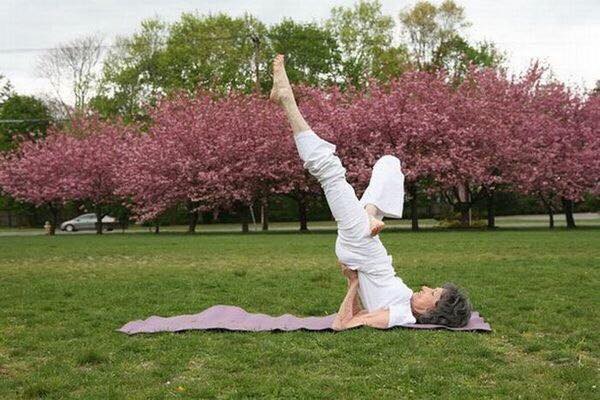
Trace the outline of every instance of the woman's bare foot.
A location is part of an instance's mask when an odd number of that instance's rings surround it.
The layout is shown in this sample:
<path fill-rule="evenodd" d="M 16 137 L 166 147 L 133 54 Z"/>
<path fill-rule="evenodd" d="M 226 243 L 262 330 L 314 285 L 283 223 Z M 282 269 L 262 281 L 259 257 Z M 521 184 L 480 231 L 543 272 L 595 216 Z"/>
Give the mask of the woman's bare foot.
<path fill-rule="evenodd" d="M 370 216 L 369 215 L 371 236 L 375 236 L 379 234 L 384 228 L 385 227 L 385 223 L 376 218 L 372 216 Z"/>
<path fill-rule="evenodd" d="M 284 57 L 282 54 L 278 54 L 273 61 L 273 86 L 270 95 L 270 100 L 276 103 L 281 104 L 291 101 L 294 101 L 294 95 L 285 70 Z"/>

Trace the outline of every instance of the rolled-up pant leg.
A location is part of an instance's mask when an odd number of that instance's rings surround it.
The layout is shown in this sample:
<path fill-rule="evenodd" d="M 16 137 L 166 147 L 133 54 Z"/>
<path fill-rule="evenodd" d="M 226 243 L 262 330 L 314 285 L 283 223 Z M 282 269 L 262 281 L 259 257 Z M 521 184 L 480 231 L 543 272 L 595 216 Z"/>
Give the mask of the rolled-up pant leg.
<path fill-rule="evenodd" d="M 371 178 L 368 186 L 359 202 L 363 207 L 369 204 L 376 206 L 378 210 L 377 218 L 382 219 L 384 216 L 390 218 L 402 218 L 404 198 L 404 176 L 401 170 L 401 164 L 399 159 L 391 155 L 387 155 L 380 158 L 374 165 Z"/>

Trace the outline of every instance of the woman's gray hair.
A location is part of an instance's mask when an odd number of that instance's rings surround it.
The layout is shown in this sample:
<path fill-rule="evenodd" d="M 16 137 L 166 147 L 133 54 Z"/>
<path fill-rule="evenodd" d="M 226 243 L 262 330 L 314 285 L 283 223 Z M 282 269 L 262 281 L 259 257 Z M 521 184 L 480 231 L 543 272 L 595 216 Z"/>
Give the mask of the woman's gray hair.
<path fill-rule="evenodd" d="M 417 323 L 428 324 L 437 324 L 452 327 L 463 327 L 469 322 L 472 308 L 468 298 L 458 287 L 451 283 L 447 283 L 443 285 L 443 292 L 434 309 L 427 312 L 416 317 Z"/>

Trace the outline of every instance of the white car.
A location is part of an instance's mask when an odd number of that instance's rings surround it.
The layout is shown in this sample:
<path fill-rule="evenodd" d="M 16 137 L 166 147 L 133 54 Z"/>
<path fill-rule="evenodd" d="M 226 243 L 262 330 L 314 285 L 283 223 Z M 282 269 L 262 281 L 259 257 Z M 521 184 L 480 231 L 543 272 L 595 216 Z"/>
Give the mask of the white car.
<path fill-rule="evenodd" d="M 73 219 L 63 222 L 60 227 L 60 230 L 70 232 L 82 230 L 95 230 L 97 226 L 95 226 L 97 219 L 96 214 L 92 213 L 88 213 L 79 216 Z M 106 227 L 106 230 L 111 231 L 113 230 L 116 223 L 117 222 L 115 218 L 108 216 L 102 218 L 103 228 Z"/>

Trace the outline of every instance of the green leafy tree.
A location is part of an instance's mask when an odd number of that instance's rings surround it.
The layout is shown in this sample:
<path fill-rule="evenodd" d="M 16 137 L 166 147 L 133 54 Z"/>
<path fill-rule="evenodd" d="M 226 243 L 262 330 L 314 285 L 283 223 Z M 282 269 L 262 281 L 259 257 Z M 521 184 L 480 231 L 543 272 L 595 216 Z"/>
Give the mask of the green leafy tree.
<path fill-rule="evenodd" d="M 411 8 L 401 12 L 399 18 L 410 49 L 410 56 L 418 70 L 446 70 L 454 81 L 458 83 L 466 73 L 471 65 L 490 67 L 500 66 L 504 61 L 504 55 L 493 43 L 483 42 L 473 45 L 469 44 L 462 35 L 462 31 L 471 24 L 465 18 L 464 8 L 458 5 L 452 0 L 446 0 L 438 6 L 428 1 L 419 1 Z"/>
<path fill-rule="evenodd" d="M 380 81 L 386 81 L 398 77 L 407 70 L 411 68 L 410 55 L 407 49 L 404 45 L 400 45 L 382 49 L 376 49 L 374 52 L 374 56 L 371 73 L 372 76 Z"/>
<path fill-rule="evenodd" d="M 13 89 L 12 85 L 10 82 L 4 75 L 0 74 L 0 106 L 12 95 Z"/>
<path fill-rule="evenodd" d="M 225 14 L 201 15 L 184 13 L 179 21 L 171 25 L 168 41 L 162 60 L 163 87 L 168 90 L 178 88 L 194 91 L 200 87 L 223 93 L 233 90 L 252 91 L 255 85 L 255 44 L 252 37 L 265 37 L 266 27 L 249 13 L 237 19 Z"/>
<path fill-rule="evenodd" d="M 465 19 L 464 8 L 459 6 L 452 0 L 446 0 L 438 6 L 428 1 L 418 1 L 412 8 L 405 10 L 400 13 L 399 18 L 415 63 L 418 69 L 428 69 L 434 61 L 435 55 L 438 50 L 443 43 L 452 40 L 461 30 L 470 25 Z"/>
<path fill-rule="evenodd" d="M 114 50 L 110 52 L 105 60 L 100 94 L 91 103 L 104 116 L 119 114 L 129 119 L 144 119 L 143 108 L 145 103 L 152 102 L 158 96 L 182 89 L 192 92 L 200 88 L 224 94 L 232 90 L 251 91 L 255 89 L 256 75 L 256 62 L 259 61 L 259 71 L 265 71 L 268 65 L 268 55 L 272 53 L 264 43 L 268 28 L 250 14 L 234 18 L 223 13 L 203 15 L 192 13 L 183 13 L 179 21 L 169 25 L 156 19 L 143 21 L 140 31 L 130 37 L 119 37 Z"/>
<path fill-rule="evenodd" d="M 0 151 L 5 151 L 13 149 L 17 146 L 21 137 L 25 136 L 30 139 L 36 140 L 37 138 L 45 136 L 47 128 L 49 124 L 50 114 L 45 104 L 40 100 L 31 96 L 13 95 L 3 102 L 0 108 L 0 140 Z"/>
<path fill-rule="evenodd" d="M 396 75 L 402 72 L 407 62 L 406 53 L 402 47 L 393 47 L 393 32 L 395 24 L 392 17 L 382 14 L 381 4 L 378 0 L 372 1 L 361 0 L 351 8 L 342 6 L 334 7 L 331 11 L 331 17 L 326 21 L 325 25 L 339 44 L 342 55 L 342 74 L 347 83 L 356 86 L 363 86 L 369 77 L 377 76 L 382 77 L 392 74 Z"/>
<path fill-rule="evenodd" d="M 302 82 L 314 85 L 326 84 L 335 81 L 341 67 L 341 55 L 336 40 L 330 31 L 313 23 L 300 24 L 290 19 L 285 19 L 281 22 L 271 27 L 268 33 L 269 45 L 272 51 L 267 60 L 271 60 L 275 53 L 281 53 L 286 55 L 286 71 L 291 82 Z"/>
<path fill-rule="evenodd" d="M 479 43 L 473 46 L 459 35 L 455 35 L 443 42 L 442 42 L 435 52 L 432 61 L 431 68 L 434 69 L 444 68 L 457 85 L 467 73 L 470 66 L 491 67 L 501 66 L 505 59 L 504 54 L 499 51 L 493 43 L 485 42 Z"/>
<path fill-rule="evenodd" d="M 97 96 L 91 100 L 91 106 L 105 116 L 121 115 L 130 120 L 138 120 L 144 118 L 143 107 L 144 103 L 165 92 L 162 86 L 162 72 L 164 53 L 168 36 L 168 25 L 157 19 L 149 19 L 141 22 L 141 29 L 130 37 L 118 37 L 112 49 L 105 58 L 99 92 Z"/>

